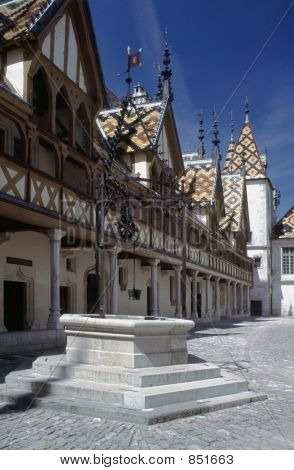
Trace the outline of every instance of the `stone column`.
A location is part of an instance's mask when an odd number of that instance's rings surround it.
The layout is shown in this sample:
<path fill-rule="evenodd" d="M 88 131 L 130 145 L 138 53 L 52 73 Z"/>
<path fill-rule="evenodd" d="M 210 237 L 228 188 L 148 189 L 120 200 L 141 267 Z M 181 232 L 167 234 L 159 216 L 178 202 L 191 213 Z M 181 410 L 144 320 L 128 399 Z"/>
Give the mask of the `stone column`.
<path fill-rule="evenodd" d="M 121 250 L 119 247 L 115 246 L 109 250 L 110 256 L 110 287 L 111 285 L 110 294 L 110 311 L 111 315 L 117 315 L 118 311 L 118 254 Z"/>
<path fill-rule="evenodd" d="M 197 281 L 198 271 L 193 271 L 192 276 L 192 283 L 191 308 L 191 318 L 194 320 L 198 318 L 197 305 L 197 293 L 198 295 L 197 288 Z"/>
<path fill-rule="evenodd" d="M 244 313 L 244 305 L 243 288 L 244 288 L 243 284 L 240 284 L 240 315 L 243 315 Z"/>
<path fill-rule="evenodd" d="M 177 265 L 172 267 L 175 271 L 176 283 L 176 300 L 175 317 L 177 317 L 181 318 L 182 316 L 182 311 L 181 292 L 181 274 L 182 266 Z"/>
<path fill-rule="evenodd" d="M 3 278 L 1 279 L 0 280 L 0 332 L 6 332 L 7 330 L 4 324 L 4 278 Z M 1 233 L 0 236 L 0 245 L 9 241 L 11 237 L 11 235 L 7 233 Z"/>
<path fill-rule="evenodd" d="M 246 314 L 249 315 L 251 314 L 250 301 L 250 285 L 247 285 L 246 288 Z"/>
<path fill-rule="evenodd" d="M 229 318 L 231 317 L 231 311 L 232 313 L 231 306 L 231 282 L 232 281 L 228 280 L 226 286 L 226 317 Z"/>
<path fill-rule="evenodd" d="M 233 316 L 237 315 L 237 283 L 236 281 L 232 281 L 233 287 L 233 305 L 232 314 Z"/>
<path fill-rule="evenodd" d="M 216 319 L 220 320 L 221 316 L 220 296 L 220 278 L 216 278 L 215 281 L 216 291 L 215 296 L 216 294 L 215 303 L 215 315 Z"/>
<path fill-rule="evenodd" d="M 60 245 L 61 239 L 67 234 L 61 230 L 57 229 L 50 229 L 46 233 L 50 240 L 50 278 L 51 276 L 50 286 L 51 298 L 50 313 L 48 318 L 47 327 L 50 330 L 59 329 L 63 328 L 59 322 L 60 312 Z"/>
<path fill-rule="evenodd" d="M 157 316 L 159 315 L 158 302 L 158 267 L 157 267 L 160 262 L 160 260 L 156 259 L 150 259 L 149 262 L 151 266 L 151 316 Z"/>
<path fill-rule="evenodd" d="M 209 275 L 205 277 L 206 283 L 206 306 L 205 317 L 210 319 L 211 317 L 212 311 L 211 313 L 212 308 L 211 289 L 211 276 Z"/>

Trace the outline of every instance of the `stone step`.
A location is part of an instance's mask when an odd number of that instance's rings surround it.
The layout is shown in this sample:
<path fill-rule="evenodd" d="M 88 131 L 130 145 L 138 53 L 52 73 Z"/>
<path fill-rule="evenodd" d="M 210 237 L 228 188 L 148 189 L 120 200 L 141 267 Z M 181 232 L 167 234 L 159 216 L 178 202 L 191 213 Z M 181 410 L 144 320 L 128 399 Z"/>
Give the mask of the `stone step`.
<path fill-rule="evenodd" d="M 104 384 L 74 379 L 53 379 L 49 376 L 42 376 L 38 374 L 32 374 L 30 369 L 26 371 L 18 371 L 10 373 L 6 378 L 6 384 L 8 389 L 17 389 L 25 392 L 43 396 L 49 395 L 61 397 L 70 397 L 99 402 L 118 404 L 122 404 L 128 408 L 139 409 L 143 409 L 154 408 L 172 404 L 201 400 L 201 399 L 233 394 L 243 392 L 248 390 L 247 383 L 245 380 L 241 380 L 226 372 L 222 377 L 206 380 L 201 380 L 168 385 L 140 388 L 115 384 Z"/>
<path fill-rule="evenodd" d="M 195 415 L 242 405 L 266 399 L 266 395 L 260 394 L 250 391 L 237 393 L 230 395 L 219 397 L 214 397 L 201 400 L 164 406 L 154 409 L 142 410 L 130 409 L 117 405 L 112 405 L 105 403 L 91 402 L 87 400 L 78 399 L 70 397 L 57 399 L 51 396 L 41 397 L 35 397 L 31 394 L 25 394 L 17 390 L 9 390 L 11 391 L 1 392 L 1 397 L 13 404 L 22 407 L 31 406 L 52 409 L 57 412 L 62 411 L 86 416 L 97 417 L 105 419 L 128 422 L 145 425 L 149 425 Z"/>
<path fill-rule="evenodd" d="M 214 379 L 170 385 L 165 385 L 158 387 L 150 387 L 141 389 L 140 393 L 129 391 L 125 392 L 124 403 L 125 405 L 131 408 L 141 408 L 146 409 L 159 407 L 172 404 L 192 401 L 196 401 L 200 399 L 209 398 L 248 391 L 248 386 L 247 381 L 241 380 L 230 374 L 225 373 L 223 376 Z"/>
<path fill-rule="evenodd" d="M 58 379 L 67 378 L 110 384 L 123 384 L 135 387 L 146 387 L 166 385 L 201 380 L 205 380 L 220 377 L 220 368 L 213 364 L 205 362 L 201 363 L 187 364 L 179 366 L 153 367 L 141 369 L 127 369 L 119 367 L 115 367 L 84 365 L 77 364 L 65 361 L 61 355 L 60 358 L 39 358 L 33 365 L 33 372 L 39 374 Z"/>

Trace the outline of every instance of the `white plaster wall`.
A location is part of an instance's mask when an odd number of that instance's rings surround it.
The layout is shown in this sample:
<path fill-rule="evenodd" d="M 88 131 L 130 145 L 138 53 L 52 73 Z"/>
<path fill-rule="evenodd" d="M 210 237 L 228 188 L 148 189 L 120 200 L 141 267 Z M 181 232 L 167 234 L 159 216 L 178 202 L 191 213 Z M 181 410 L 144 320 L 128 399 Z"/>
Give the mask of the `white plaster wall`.
<path fill-rule="evenodd" d="M 158 150 L 159 158 L 164 161 L 171 168 L 173 168 L 168 141 L 166 133 L 165 126 L 164 126 L 160 134 L 158 144 Z"/>
<path fill-rule="evenodd" d="M 6 77 L 13 87 L 19 94 L 22 97 L 24 97 L 24 85 L 25 81 L 24 70 L 24 62 L 23 51 L 20 49 L 15 49 L 13 50 L 7 51 L 7 60 L 6 73 Z"/>
<path fill-rule="evenodd" d="M 57 67 L 63 71 L 64 71 L 64 67 L 65 47 L 65 30 L 66 16 L 64 15 L 55 26 L 54 37 L 54 63 Z"/>
<path fill-rule="evenodd" d="M 283 315 L 290 316 L 294 315 L 294 275 L 286 275 L 282 274 L 282 247 L 294 247 L 294 240 L 279 239 L 279 240 L 272 240 L 272 282 L 273 300 L 272 311 L 274 315 Z"/>
<path fill-rule="evenodd" d="M 256 249 L 247 247 L 247 252 L 248 256 L 253 258 L 257 257 L 261 257 L 261 267 L 259 268 L 254 267 L 253 276 L 253 286 L 250 292 L 250 300 L 262 300 L 262 315 L 266 316 L 267 315 L 271 314 L 271 260 L 270 249 Z"/>
<path fill-rule="evenodd" d="M 271 300 L 272 294 L 271 283 L 271 239 L 272 217 L 272 193 L 270 184 L 267 179 L 263 180 L 246 180 L 246 186 L 248 199 L 249 215 L 251 235 L 251 242 L 247 246 L 247 253 L 249 257 L 261 257 L 261 267 L 254 270 L 254 285 L 250 293 L 251 300 L 262 300 L 262 315 L 270 315 L 272 311 Z"/>
<path fill-rule="evenodd" d="M 268 232 L 267 228 L 268 224 L 267 203 L 267 193 L 266 180 L 260 182 L 260 179 L 256 182 L 253 180 L 247 180 L 246 184 L 248 200 L 249 213 L 250 225 L 250 229 L 252 233 L 251 241 L 251 245 L 256 246 L 267 246 L 269 241 L 268 236 Z"/>
<path fill-rule="evenodd" d="M 135 158 L 134 165 L 133 169 L 135 174 L 140 174 L 140 177 L 143 178 L 149 178 L 148 166 L 146 158 L 146 154 L 142 153 L 137 153 L 136 155 L 135 153 Z M 146 187 L 148 183 L 143 181 L 142 184 L 144 184 Z"/>
<path fill-rule="evenodd" d="M 2 324 L 4 316 L 4 289 L 3 284 L 4 280 L 17 281 L 17 273 L 20 268 L 22 274 L 28 278 L 33 278 L 33 289 L 34 293 L 33 297 L 34 301 L 33 304 L 34 318 L 33 329 L 41 329 L 46 328 L 49 313 L 50 303 L 50 273 L 49 269 L 50 255 L 50 251 L 49 238 L 43 234 L 35 232 L 18 232 L 10 235 L 10 240 L 0 245 L 0 325 Z M 7 264 L 6 257 L 12 257 L 25 259 L 34 262 L 32 267 Z"/>
<path fill-rule="evenodd" d="M 77 65 L 78 51 L 77 44 L 75 36 L 71 19 L 69 17 L 69 37 L 68 39 L 70 47 L 68 56 L 67 71 L 68 76 L 76 83 L 77 77 Z"/>

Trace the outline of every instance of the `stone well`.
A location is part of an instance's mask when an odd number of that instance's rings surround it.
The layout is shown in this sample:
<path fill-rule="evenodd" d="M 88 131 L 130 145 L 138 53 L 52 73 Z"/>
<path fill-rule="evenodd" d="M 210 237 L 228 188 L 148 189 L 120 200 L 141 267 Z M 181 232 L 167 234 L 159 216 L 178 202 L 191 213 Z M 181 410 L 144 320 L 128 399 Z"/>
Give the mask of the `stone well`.
<path fill-rule="evenodd" d="M 137 316 L 108 316 L 101 318 L 95 315 L 64 314 L 60 320 L 65 329 L 67 341 L 65 354 L 41 356 L 33 364 L 32 369 L 12 371 L 6 378 L 6 391 L 9 401 L 23 402 L 27 405 L 41 406 L 81 414 L 144 424 L 151 424 L 190 415 L 238 405 L 262 399 L 264 396 L 248 390 L 247 381 L 230 373 L 222 371 L 217 365 L 208 363 L 198 358 L 188 362 L 187 343 L 187 333 L 194 326 L 193 322 L 186 319 L 141 317 Z"/>
<path fill-rule="evenodd" d="M 129 368 L 139 368 L 165 366 L 169 366 L 187 363 L 188 356 L 187 349 L 187 333 L 194 326 L 194 322 L 182 319 L 172 319 L 156 317 L 124 316 L 115 316 L 109 315 L 104 318 L 100 318 L 96 315 L 86 315 L 64 314 L 59 321 L 65 326 L 66 342 L 66 359 L 71 362 L 75 362 L 93 365 L 118 366 Z"/>

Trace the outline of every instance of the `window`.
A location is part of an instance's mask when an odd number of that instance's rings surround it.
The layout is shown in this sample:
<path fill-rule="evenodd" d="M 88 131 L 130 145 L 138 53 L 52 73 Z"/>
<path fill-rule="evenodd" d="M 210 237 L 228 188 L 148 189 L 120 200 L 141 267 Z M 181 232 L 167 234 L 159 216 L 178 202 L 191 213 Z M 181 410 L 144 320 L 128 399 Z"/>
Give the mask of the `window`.
<path fill-rule="evenodd" d="M 14 137 L 13 144 L 13 157 L 19 160 L 23 160 L 24 152 L 24 145 L 22 139 L 17 137 Z"/>
<path fill-rule="evenodd" d="M 294 274 L 294 247 L 288 248 L 282 248 L 282 274 Z"/>
<path fill-rule="evenodd" d="M 256 257 L 254 258 L 255 264 L 255 268 L 260 268 L 261 266 L 261 257 Z"/>

